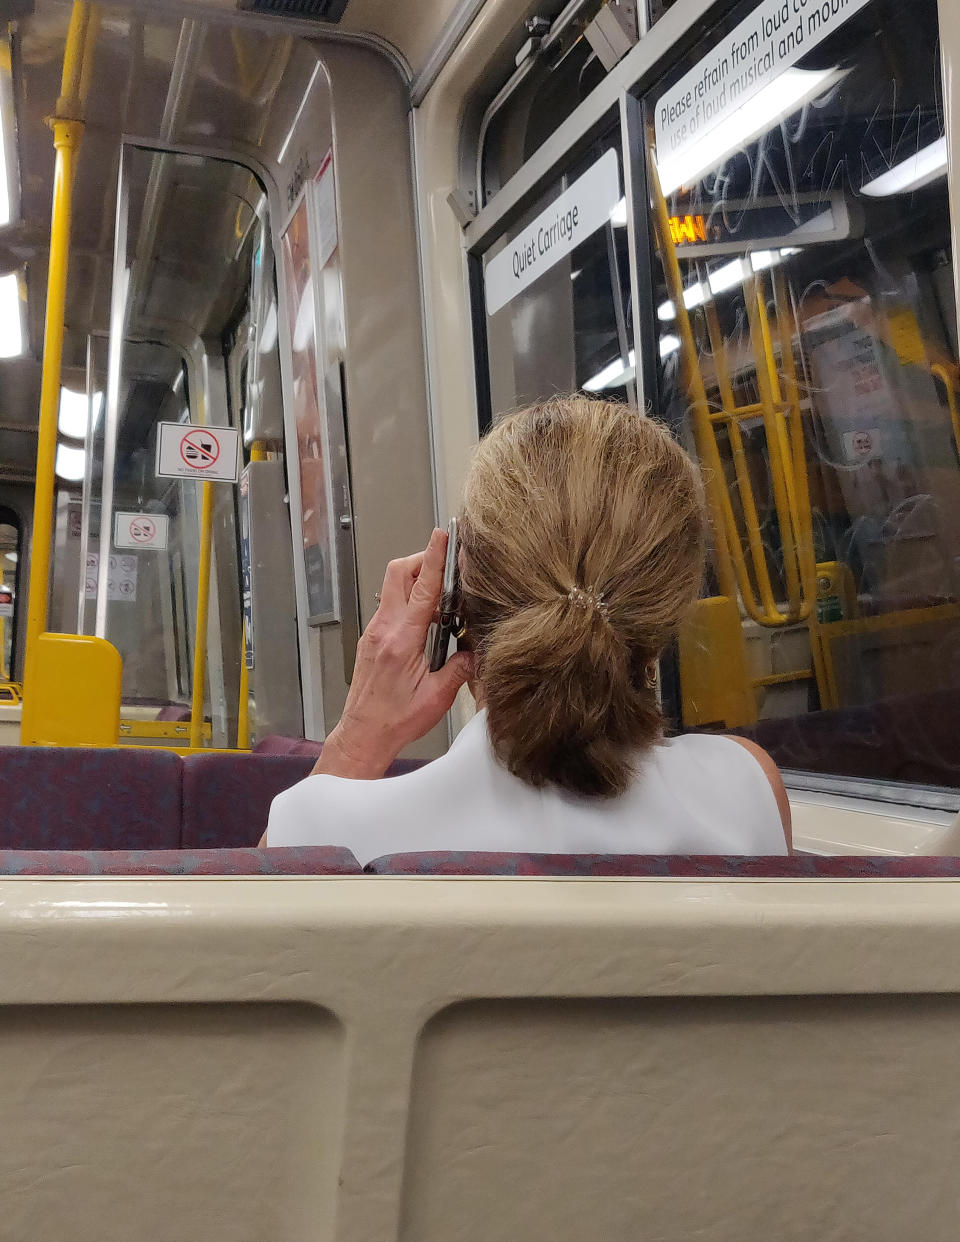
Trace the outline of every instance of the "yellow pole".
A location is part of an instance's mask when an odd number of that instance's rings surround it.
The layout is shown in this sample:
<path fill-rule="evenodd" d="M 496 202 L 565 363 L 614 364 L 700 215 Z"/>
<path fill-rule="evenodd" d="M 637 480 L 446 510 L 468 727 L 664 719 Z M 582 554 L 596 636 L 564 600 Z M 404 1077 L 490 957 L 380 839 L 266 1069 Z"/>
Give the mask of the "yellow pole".
<path fill-rule="evenodd" d="M 744 559 L 738 545 L 736 558 L 732 546 L 737 543 L 736 526 L 718 447 L 709 422 L 709 404 L 698 360 L 697 348 L 684 299 L 683 279 L 669 227 L 669 215 L 660 184 L 656 161 L 652 154 L 649 160 L 650 194 L 653 201 L 655 230 L 659 244 L 667 287 L 675 305 L 677 329 L 681 340 L 680 365 L 690 404 L 695 441 L 704 482 L 714 539 L 717 577 L 721 594 L 733 600 L 738 599 L 738 584 L 744 601 L 752 596 Z"/>
<path fill-rule="evenodd" d="M 246 621 L 244 617 L 242 624 L 241 661 L 239 695 L 237 745 L 239 750 L 250 750 L 249 704 L 249 672 L 246 661 L 247 644 Z"/>
<path fill-rule="evenodd" d="M 202 743 L 204 712 L 204 689 L 206 674 L 206 651 L 211 571 L 214 506 L 214 483 L 204 481 L 202 488 L 197 610 L 192 681 L 192 697 L 190 743 L 191 748 L 199 748 Z"/>
<path fill-rule="evenodd" d="M 38 433 L 38 446 L 26 632 L 25 683 L 29 683 L 37 642 L 47 623 L 55 469 L 63 348 L 65 307 L 72 213 L 72 197 L 75 157 L 84 133 L 84 124 L 79 120 L 80 104 L 78 97 L 83 70 L 91 6 L 83 0 L 76 0 L 72 12 L 65 50 L 61 94 L 57 104 L 57 115 L 51 120 L 56 156 L 52 209 L 44 349 Z"/>

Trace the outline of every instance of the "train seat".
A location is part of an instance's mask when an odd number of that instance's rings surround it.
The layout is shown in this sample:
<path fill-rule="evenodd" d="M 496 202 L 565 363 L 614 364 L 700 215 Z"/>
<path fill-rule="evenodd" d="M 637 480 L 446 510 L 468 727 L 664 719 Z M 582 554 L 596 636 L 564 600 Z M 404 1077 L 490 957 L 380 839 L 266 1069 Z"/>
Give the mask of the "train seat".
<path fill-rule="evenodd" d="M 205 1242 L 291 1242 L 312 1237 L 428 1242 L 468 1239 L 630 1242 L 635 1238 L 708 1239 L 712 1242 L 861 1238 L 945 1242 L 956 1237 L 957 1023 L 960 1016 L 960 886 L 953 880 L 735 880 L 728 878 L 533 879 L 290 877 L 227 881 L 201 878 L 0 879 L 0 1096 L 12 1141 L 0 1151 L 0 1177 L 10 1238 L 203 1238 Z"/>
<path fill-rule="evenodd" d="M 183 759 L 183 819 L 181 844 L 184 849 L 224 849 L 254 846 L 266 830 L 270 806 L 274 797 L 308 775 L 315 761 L 311 755 L 278 754 L 213 753 L 189 755 Z"/>
<path fill-rule="evenodd" d="M 734 731 L 751 738 L 768 751 L 781 768 L 873 779 L 951 787 L 960 787 L 960 765 L 956 743 L 960 730 L 960 699 L 953 689 L 920 695 L 889 698 L 867 705 L 782 719 L 771 719 Z"/>
<path fill-rule="evenodd" d="M 360 865 L 349 850 L 339 847 L 300 847 L 272 849 L 105 850 L 0 850 L 0 876 L 175 876 L 352 875 L 361 874 Z"/>
<path fill-rule="evenodd" d="M 135 849 L 140 850 L 177 849 L 181 842 L 182 763 L 176 754 L 159 750 L 40 747 L 1 747 L 0 752 L 0 849 L 29 850 Z"/>
<path fill-rule="evenodd" d="M 549 855 L 446 851 L 421 853 L 398 853 L 375 859 L 364 868 L 367 874 L 385 876 L 504 876 L 592 878 L 638 877 L 736 879 L 779 879 L 960 878 L 960 857 L 825 856 L 803 855 L 784 857 L 651 855 Z"/>
<path fill-rule="evenodd" d="M 253 753 L 264 755 L 308 755 L 317 758 L 322 752 L 323 744 L 309 739 L 296 738 L 273 734 L 265 736 L 253 747 Z M 405 774 L 418 769 L 426 764 L 430 760 L 399 758 L 392 763 L 387 771 L 386 776 L 391 777 Z"/>

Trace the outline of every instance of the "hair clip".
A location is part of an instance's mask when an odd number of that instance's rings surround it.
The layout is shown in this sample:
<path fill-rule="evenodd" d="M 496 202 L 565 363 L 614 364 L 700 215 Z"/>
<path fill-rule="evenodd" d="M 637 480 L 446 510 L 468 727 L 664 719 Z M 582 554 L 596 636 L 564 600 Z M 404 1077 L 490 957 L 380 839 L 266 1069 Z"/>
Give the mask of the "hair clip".
<path fill-rule="evenodd" d="M 568 592 L 567 600 L 575 606 L 585 610 L 594 609 L 602 616 L 604 620 L 609 621 L 609 608 L 603 596 L 595 586 L 587 589 L 575 587 Z"/>

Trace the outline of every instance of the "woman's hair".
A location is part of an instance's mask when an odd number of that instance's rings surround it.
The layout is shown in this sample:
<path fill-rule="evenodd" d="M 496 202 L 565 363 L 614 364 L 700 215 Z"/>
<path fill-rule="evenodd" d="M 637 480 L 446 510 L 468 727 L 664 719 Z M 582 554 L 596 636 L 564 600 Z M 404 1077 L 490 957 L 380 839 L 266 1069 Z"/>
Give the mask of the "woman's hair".
<path fill-rule="evenodd" d="M 676 633 L 699 591 L 703 569 L 704 519 L 699 472 L 665 427 L 630 407 L 580 396 L 554 398 L 506 417 L 481 441 L 466 480 L 461 518 L 463 617 L 476 657 L 494 752 L 512 773 L 536 787 L 554 784 L 583 795 L 614 796 L 629 787 L 637 755 L 661 737 L 662 719 L 647 668 Z"/>

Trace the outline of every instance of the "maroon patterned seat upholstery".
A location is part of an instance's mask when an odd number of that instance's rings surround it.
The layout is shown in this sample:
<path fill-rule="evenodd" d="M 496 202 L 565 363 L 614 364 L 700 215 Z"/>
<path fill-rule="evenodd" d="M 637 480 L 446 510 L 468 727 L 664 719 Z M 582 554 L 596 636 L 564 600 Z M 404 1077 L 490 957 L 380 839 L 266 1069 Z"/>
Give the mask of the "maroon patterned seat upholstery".
<path fill-rule="evenodd" d="M 602 877 L 755 878 L 960 878 L 960 857 L 833 856 L 829 857 L 802 855 L 787 857 L 625 855 L 548 855 L 471 852 L 436 852 L 428 853 L 400 853 L 378 858 L 366 866 L 364 871 L 374 875 Z"/>
<path fill-rule="evenodd" d="M 117 851 L 0 850 L 0 876 L 129 876 L 162 875 L 200 876 L 238 875 L 361 875 L 360 865 L 350 851 L 339 847 L 308 847 L 304 848 L 210 850 L 145 850 Z"/>
<path fill-rule="evenodd" d="M 0 849 L 38 850 L 131 849 L 176 849 L 180 844 L 182 786 L 180 757 L 162 750 L 35 747 L 1 747 L 0 752 Z"/>
<path fill-rule="evenodd" d="M 312 756 L 211 753 L 187 756 L 183 761 L 183 817 L 181 845 L 184 849 L 224 849 L 255 846 L 266 829 L 270 806 L 276 795 L 308 776 L 316 760 Z"/>
<path fill-rule="evenodd" d="M 183 761 L 183 820 L 181 844 L 184 849 L 223 849 L 255 846 L 266 829 L 271 803 L 277 795 L 309 775 L 316 761 L 315 755 L 278 754 L 212 753 L 187 756 Z M 422 766 L 421 761 L 397 760 L 388 771 L 387 776 L 401 775 Z"/>

